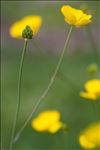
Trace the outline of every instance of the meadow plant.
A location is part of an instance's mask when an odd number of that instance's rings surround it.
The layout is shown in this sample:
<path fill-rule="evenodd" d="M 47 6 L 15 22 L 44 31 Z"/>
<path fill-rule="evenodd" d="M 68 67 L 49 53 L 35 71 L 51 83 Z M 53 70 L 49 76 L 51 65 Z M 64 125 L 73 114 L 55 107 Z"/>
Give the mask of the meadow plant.
<path fill-rule="evenodd" d="M 59 111 L 57 110 L 46 110 L 42 112 L 36 117 L 33 116 L 37 109 L 48 94 L 50 90 L 53 85 L 58 73 L 67 47 L 72 33 L 73 28 L 77 27 L 78 28 L 83 27 L 86 25 L 90 24 L 92 21 L 92 15 L 88 14 L 84 11 L 80 9 L 75 9 L 68 5 L 63 5 L 61 8 L 61 12 L 64 17 L 65 22 L 69 24 L 70 28 L 62 50 L 57 64 L 49 83 L 44 91 L 40 97 L 36 99 L 35 104 L 33 107 L 33 109 L 25 121 L 23 125 L 22 125 L 17 133 L 15 132 L 18 119 L 19 109 L 21 109 L 20 102 L 21 101 L 20 96 L 21 95 L 22 77 L 23 67 L 27 44 L 30 39 L 35 38 L 35 37 L 39 31 L 42 24 L 42 17 L 40 16 L 27 16 L 13 24 L 10 29 L 10 34 L 13 38 L 17 38 L 24 39 L 24 47 L 22 53 L 19 71 L 18 88 L 18 96 L 17 100 L 18 104 L 17 103 L 16 109 L 15 118 L 12 131 L 12 134 L 10 146 L 10 150 L 12 150 L 13 146 L 13 145 L 19 138 L 22 132 L 26 126 L 31 120 L 31 124 L 32 128 L 38 132 L 42 133 L 43 132 L 47 132 L 53 134 L 64 128 L 65 125 L 61 119 L 61 115 Z M 86 129 L 81 133 L 80 134 L 79 138 L 79 142 L 82 147 L 86 149 L 91 149 L 99 146 L 100 148 L 100 133 L 98 136 L 98 131 L 100 131 L 100 123 L 98 122 L 94 124 L 93 124 Z M 92 101 L 97 101 L 100 97 L 100 80 L 98 79 L 91 79 L 85 83 L 85 92 L 80 92 L 80 96 L 83 98 L 88 99 Z M 92 65 L 91 69 L 93 73 L 96 72 L 96 67 Z"/>

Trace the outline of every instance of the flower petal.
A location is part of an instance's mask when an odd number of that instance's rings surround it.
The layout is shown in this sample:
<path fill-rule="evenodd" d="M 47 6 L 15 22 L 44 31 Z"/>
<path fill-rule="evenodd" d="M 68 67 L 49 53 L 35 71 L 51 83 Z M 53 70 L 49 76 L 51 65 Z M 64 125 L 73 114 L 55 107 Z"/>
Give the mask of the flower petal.
<path fill-rule="evenodd" d="M 41 16 L 27 16 L 22 19 L 18 21 L 13 24 L 12 25 L 10 28 L 10 35 L 15 38 L 22 38 L 22 32 L 27 25 L 32 29 L 33 33 L 33 35 L 36 35 L 40 28 L 42 23 L 42 19 Z"/>
<path fill-rule="evenodd" d="M 72 11 L 71 7 L 69 6 L 64 5 L 61 9 L 61 11 L 65 18 L 65 21 L 69 23 L 69 24 L 73 24 L 74 25 L 76 21 L 76 19 L 74 13 Z"/>
<path fill-rule="evenodd" d="M 98 123 L 94 123 L 92 124 L 88 127 L 80 134 L 79 139 L 80 144 L 83 148 L 90 149 L 98 147 L 100 147 L 100 122 L 96 122 Z"/>
<path fill-rule="evenodd" d="M 47 131 L 52 133 L 56 132 L 61 128 L 62 122 L 60 122 L 60 115 L 59 111 L 53 110 L 52 111 L 48 110 L 49 111 L 45 111 L 39 114 L 36 118 L 32 120 L 32 124 L 31 122 L 32 128 L 33 128 L 37 131 L 42 132 Z"/>
<path fill-rule="evenodd" d="M 81 19 L 76 22 L 76 27 L 81 27 L 92 22 L 92 21 L 89 19 L 93 16 L 89 15 L 84 14 L 82 18 L 79 18 Z"/>
<path fill-rule="evenodd" d="M 76 27 L 80 27 L 90 23 L 91 22 L 90 18 L 91 20 L 92 15 L 87 15 L 89 14 L 83 13 L 85 12 L 79 9 L 72 8 L 72 7 L 68 5 L 65 5 L 61 7 L 61 11 L 64 16 L 65 20 L 68 24 L 75 25 Z"/>
<path fill-rule="evenodd" d="M 84 148 L 89 149 L 95 148 L 95 145 L 94 144 L 89 142 L 84 135 L 81 135 L 79 139 L 79 141 L 80 145 Z"/>
<path fill-rule="evenodd" d="M 86 98 L 92 100 L 96 100 L 97 98 L 97 96 L 95 94 L 91 93 L 84 92 L 80 92 L 80 96 L 84 98 Z"/>
<path fill-rule="evenodd" d="M 60 128 L 61 130 L 61 128 L 63 124 L 63 123 L 59 121 L 60 122 L 54 122 L 56 123 L 52 124 L 53 125 L 49 127 L 48 130 L 50 133 L 56 133 Z"/>
<path fill-rule="evenodd" d="M 89 80 L 85 85 L 86 92 L 87 91 L 91 93 L 96 93 L 97 94 L 98 93 L 99 95 L 100 91 L 100 80 L 96 79 L 92 79 L 94 80 Z"/>

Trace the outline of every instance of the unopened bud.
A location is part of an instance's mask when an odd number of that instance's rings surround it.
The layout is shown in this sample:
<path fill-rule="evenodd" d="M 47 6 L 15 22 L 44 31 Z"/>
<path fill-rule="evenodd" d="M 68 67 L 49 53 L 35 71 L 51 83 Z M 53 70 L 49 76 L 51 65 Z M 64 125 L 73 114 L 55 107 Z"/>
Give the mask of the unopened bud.
<path fill-rule="evenodd" d="M 29 28 L 31 27 L 27 25 L 26 27 L 22 32 L 22 37 L 25 39 L 32 39 L 33 36 L 33 32 L 31 28 Z"/>
<path fill-rule="evenodd" d="M 94 63 L 92 64 L 87 67 L 87 71 L 89 75 L 93 75 L 97 72 L 98 66 L 96 63 Z"/>

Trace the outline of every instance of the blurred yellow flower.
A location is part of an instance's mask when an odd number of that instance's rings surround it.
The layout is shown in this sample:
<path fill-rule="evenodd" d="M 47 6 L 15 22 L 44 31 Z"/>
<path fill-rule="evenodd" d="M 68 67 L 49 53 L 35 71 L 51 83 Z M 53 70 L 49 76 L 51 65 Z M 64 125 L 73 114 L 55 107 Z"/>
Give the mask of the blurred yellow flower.
<path fill-rule="evenodd" d="M 98 123 L 94 123 L 92 124 L 81 133 L 79 137 L 79 142 L 82 147 L 86 149 L 92 149 L 100 147 L 100 122 Z"/>
<path fill-rule="evenodd" d="M 32 29 L 33 33 L 33 36 L 37 34 L 40 28 L 42 23 L 42 19 L 41 16 L 27 16 L 18 21 L 13 24 L 12 25 L 10 28 L 10 35 L 14 38 L 21 38 L 22 36 L 22 31 L 26 28 L 24 27 L 28 26 Z"/>
<path fill-rule="evenodd" d="M 39 114 L 37 117 L 33 119 L 31 124 L 33 129 L 34 129 L 39 132 L 47 132 L 52 133 L 52 134 L 57 132 L 58 130 L 62 128 L 63 124 L 60 120 L 61 116 L 59 112 L 55 110 L 49 110 L 45 111 Z"/>
<path fill-rule="evenodd" d="M 85 86 L 86 92 L 80 92 L 80 96 L 88 99 L 95 100 L 99 99 L 100 95 L 100 80 L 98 79 L 92 79 L 94 80 L 90 80 L 85 83 Z"/>
<path fill-rule="evenodd" d="M 92 16 L 93 15 L 89 15 L 85 13 L 84 12 L 84 11 L 73 8 L 72 7 L 68 5 L 65 5 L 61 7 L 61 11 L 65 18 L 65 21 L 69 24 L 77 26 L 75 27 L 80 27 L 88 24 L 92 22 L 91 20 Z"/>

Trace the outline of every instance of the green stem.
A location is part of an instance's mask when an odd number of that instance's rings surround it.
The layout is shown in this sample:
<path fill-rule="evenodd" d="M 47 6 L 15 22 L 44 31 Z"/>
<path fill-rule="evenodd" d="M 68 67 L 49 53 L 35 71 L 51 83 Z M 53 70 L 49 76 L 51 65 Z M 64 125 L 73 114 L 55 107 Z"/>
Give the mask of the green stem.
<path fill-rule="evenodd" d="M 19 72 L 18 84 L 18 88 L 17 101 L 18 101 L 16 110 L 14 124 L 13 125 L 11 139 L 10 146 L 10 150 L 12 150 L 13 142 L 13 140 L 15 132 L 17 122 L 18 118 L 19 111 L 20 107 L 20 103 L 21 91 L 21 86 L 22 74 L 24 61 L 26 50 L 28 40 L 26 38 L 24 44 L 24 45 L 22 53 L 20 65 Z"/>
<path fill-rule="evenodd" d="M 30 120 L 37 109 L 41 103 L 44 98 L 46 97 L 54 82 L 57 74 L 58 72 L 63 59 L 65 52 L 67 46 L 70 38 L 71 32 L 72 34 L 72 28 L 74 27 L 71 26 L 69 31 L 68 36 L 65 42 L 63 49 L 61 53 L 61 55 L 59 59 L 58 63 L 54 72 L 53 76 L 52 76 L 50 81 L 47 87 L 44 91 L 42 95 L 36 100 L 36 103 L 32 111 L 29 115 L 28 117 L 21 128 L 20 129 L 14 139 L 14 142 L 16 142 L 19 137 L 26 126 Z"/>

